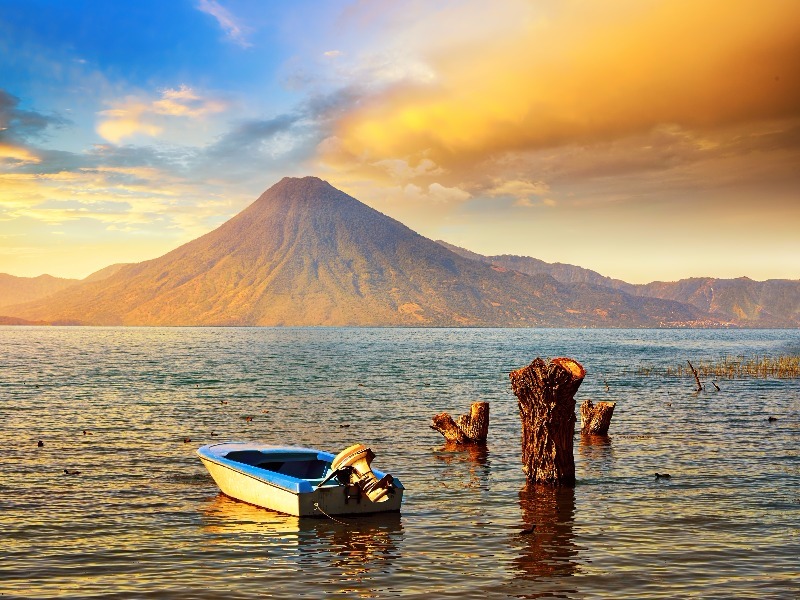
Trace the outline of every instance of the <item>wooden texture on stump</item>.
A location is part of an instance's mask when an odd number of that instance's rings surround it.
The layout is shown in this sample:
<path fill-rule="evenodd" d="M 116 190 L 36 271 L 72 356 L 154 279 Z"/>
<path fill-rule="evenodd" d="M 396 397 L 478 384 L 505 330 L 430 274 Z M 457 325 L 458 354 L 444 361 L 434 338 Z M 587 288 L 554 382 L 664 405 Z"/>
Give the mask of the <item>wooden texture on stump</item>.
<path fill-rule="evenodd" d="M 447 441 L 459 444 L 472 443 L 485 443 L 488 434 L 489 418 L 489 402 L 474 402 L 471 406 L 470 415 L 461 415 L 455 422 L 448 413 L 441 413 L 433 416 L 431 427 L 441 433 Z"/>
<path fill-rule="evenodd" d="M 600 402 L 595 405 L 591 400 L 587 399 L 580 405 L 581 425 L 581 434 L 586 435 L 606 435 L 608 431 L 615 406 L 614 402 Z"/>
<path fill-rule="evenodd" d="M 575 468 L 573 452 L 573 440 L 575 420 L 575 395 L 585 375 L 585 369 L 576 361 L 569 358 L 555 358 L 548 363 L 537 357 L 529 366 L 510 372 L 512 390 L 517 397 L 522 425 L 522 453 L 523 469 L 529 482 L 571 486 L 575 485 Z"/>

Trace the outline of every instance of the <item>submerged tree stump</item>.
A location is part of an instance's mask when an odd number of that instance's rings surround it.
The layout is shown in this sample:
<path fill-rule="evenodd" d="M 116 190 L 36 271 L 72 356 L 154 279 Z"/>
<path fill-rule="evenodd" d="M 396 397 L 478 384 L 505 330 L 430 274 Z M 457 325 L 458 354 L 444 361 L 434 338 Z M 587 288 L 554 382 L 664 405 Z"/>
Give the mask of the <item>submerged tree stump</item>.
<path fill-rule="evenodd" d="M 694 376 L 696 384 L 696 392 L 704 391 L 703 390 L 703 386 L 701 382 L 697 371 L 693 366 L 689 360 L 687 360 L 687 362 Z"/>
<path fill-rule="evenodd" d="M 595 405 L 591 400 L 587 399 L 580 405 L 581 425 L 581 434 L 596 435 L 606 435 L 608 431 L 615 406 L 614 402 L 600 402 Z"/>
<path fill-rule="evenodd" d="M 460 415 L 455 422 L 448 413 L 441 413 L 433 416 L 431 427 L 441 433 L 447 441 L 459 444 L 474 443 L 485 443 L 488 434 L 489 418 L 489 402 L 474 402 L 471 406 L 470 415 Z"/>
<path fill-rule="evenodd" d="M 569 358 L 554 358 L 549 364 L 537 357 L 529 366 L 510 372 L 513 393 L 517 395 L 522 425 L 522 455 L 523 469 L 529 482 L 570 486 L 575 485 L 575 469 L 573 451 L 573 440 L 575 419 L 575 395 L 585 375 L 585 369 L 576 361 Z"/>

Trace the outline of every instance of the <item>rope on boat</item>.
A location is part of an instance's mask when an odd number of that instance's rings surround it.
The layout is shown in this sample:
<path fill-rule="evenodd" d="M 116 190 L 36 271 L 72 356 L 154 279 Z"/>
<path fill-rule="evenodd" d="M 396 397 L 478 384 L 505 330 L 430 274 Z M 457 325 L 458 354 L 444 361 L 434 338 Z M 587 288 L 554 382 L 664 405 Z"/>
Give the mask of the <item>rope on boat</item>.
<path fill-rule="evenodd" d="M 335 518 L 328 514 L 320 507 L 318 503 L 314 502 L 314 508 L 333 521 L 343 525 L 348 525 L 348 523 L 342 521 Z"/>

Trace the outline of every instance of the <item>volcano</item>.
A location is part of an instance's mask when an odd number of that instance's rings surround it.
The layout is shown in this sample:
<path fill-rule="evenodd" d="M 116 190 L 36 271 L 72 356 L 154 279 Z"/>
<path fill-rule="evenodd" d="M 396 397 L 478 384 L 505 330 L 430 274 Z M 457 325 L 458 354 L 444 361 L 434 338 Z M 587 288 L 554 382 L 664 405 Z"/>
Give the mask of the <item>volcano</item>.
<path fill-rule="evenodd" d="M 649 327 L 696 323 L 707 317 L 703 311 L 681 302 L 641 297 L 591 283 L 563 283 L 546 274 L 531 275 L 464 257 L 425 237 L 315 177 L 284 178 L 259 197 L 254 203 L 218 228 L 158 258 L 121 267 L 116 273 L 99 281 L 84 281 L 38 301 L 2 309 L 4 314 L 31 321 L 99 325 L 194 326 L 291 326 L 295 325 L 360 326 Z"/>

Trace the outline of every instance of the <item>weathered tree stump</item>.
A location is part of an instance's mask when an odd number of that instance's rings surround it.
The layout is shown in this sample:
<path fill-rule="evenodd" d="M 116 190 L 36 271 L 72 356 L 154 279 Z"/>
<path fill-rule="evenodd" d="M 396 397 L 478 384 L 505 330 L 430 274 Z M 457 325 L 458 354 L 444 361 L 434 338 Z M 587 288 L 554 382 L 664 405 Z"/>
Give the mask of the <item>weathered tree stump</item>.
<path fill-rule="evenodd" d="M 487 438 L 489 422 L 489 402 L 474 402 L 471 406 L 470 415 L 460 415 L 455 422 L 448 413 L 441 413 L 433 416 L 431 427 L 441 433 L 447 441 L 459 444 L 474 443 L 485 443 Z"/>
<path fill-rule="evenodd" d="M 615 406 L 614 402 L 600 402 L 595 405 L 591 400 L 587 399 L 580 405 L 581 425 L 581 434 L 588 435 L 606 435 L 608 431 Z"/>
<path fill-rule="evenodd" d="M 529 482 L 570 486 L 575 485 L 575 469 L 573 451 L 573 440 L 575 420 L 575 395 L 585 375 L 585 369 L 576 361 L 569 358 L 555 358 L 548 364 L 537 357 L 529 366 L 510 372 L 513 393 L 517 396 L 522 426 L 522 455 L 523 469 Z"/>

